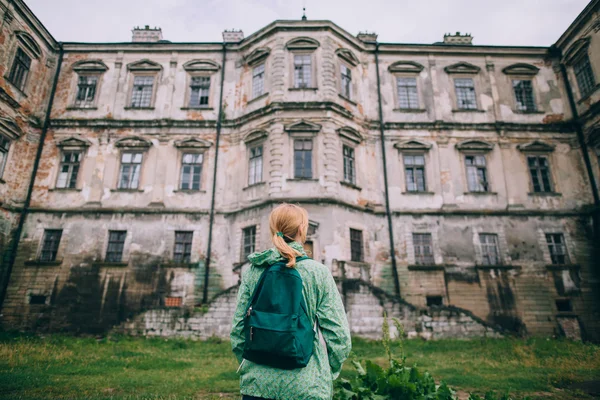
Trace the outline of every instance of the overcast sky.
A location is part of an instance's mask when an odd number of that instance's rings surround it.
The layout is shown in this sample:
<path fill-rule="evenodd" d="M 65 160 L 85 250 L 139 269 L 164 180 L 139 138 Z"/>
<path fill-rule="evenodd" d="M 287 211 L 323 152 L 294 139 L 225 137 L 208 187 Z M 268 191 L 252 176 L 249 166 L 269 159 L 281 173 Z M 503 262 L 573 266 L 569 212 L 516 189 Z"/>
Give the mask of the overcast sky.
<path fill-rule="evenodd" d="M 307 9 L 307 18 L 331 20 L 352 34 L 367 30 L 379 33 L 379 42 L 430 43 L 442 40 L 444 33 L 458 31 L 472 33 L 476 45 L 531 45 L 548 46 L 554 43 L 590 0 L 101 0 L 24 0 L 57 40 L 64 41 L 99 42 L 130 41 L 132 27 L 147 25 L 162 27 L 164 39 L 175 41 L 204 42 L 220 42 L 223 29 L 242 29 L 247 36 L 277 19 L 301 19 L 303 4 Z"/>

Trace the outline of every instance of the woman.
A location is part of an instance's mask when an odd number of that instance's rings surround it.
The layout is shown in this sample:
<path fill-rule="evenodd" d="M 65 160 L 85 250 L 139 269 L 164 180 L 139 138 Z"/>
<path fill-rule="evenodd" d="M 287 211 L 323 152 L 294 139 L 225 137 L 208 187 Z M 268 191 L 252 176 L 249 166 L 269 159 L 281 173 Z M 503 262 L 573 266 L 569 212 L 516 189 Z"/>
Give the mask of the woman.
<path fill-rule="evenodd" d="M 251 254 L 248 258 L 252 266 L 243 273 L 238 295 L 236 311 L 233 318 L 231 337 L 232 350 L 240 363 L 240 389 L 244 400 L 269 399 L 277 400 L 312 399 L 332 399 L 332 382 L 338 376 L 351 348 L 350 334 L 345 313 L 339 292 L 332 276 L 327 267 L 311 259 L 296 262 L 296 257 L 306 256 L 302 246 L 305 240 L 308 227 L 308 216 L 306 210 L 298 206 L 289 204 L 281 204 L 272 211 L 269 218 L 271 238 L 275 247 L 265 251 Z M 282 260 L 287 261 L 287 266 L 298 271 L 302 279 L 303 295 L 307 305 L 308 315 L 313 325 L 317 323 L 326 345 L 327 351 L 323 348 L 317 334 L 313 342 L 313 354 L 305 368 L 281 369 L 251 362 L 242 358 L 244 350 L 244 317 L 256 285 L 266 267 Z"/>

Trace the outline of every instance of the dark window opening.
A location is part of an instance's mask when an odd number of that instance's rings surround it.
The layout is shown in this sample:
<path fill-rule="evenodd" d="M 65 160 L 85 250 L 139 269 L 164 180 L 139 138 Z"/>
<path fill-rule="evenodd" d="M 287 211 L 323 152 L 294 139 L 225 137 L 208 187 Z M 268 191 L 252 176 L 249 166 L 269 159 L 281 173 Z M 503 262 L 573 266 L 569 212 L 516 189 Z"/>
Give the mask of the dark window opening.
<path fill-rule="evenodd" d="M 81 152 L 64 151 L 66 152 L 63 152 L 58 174 L 56 188 L 76 188 L 78 172 L 80 166 L 81 158 Z"/>
<path fill-rule="evenodd" d="M 345 98 L 351 99 L 352 93 L 352 79 L 351 70 L 347 66 L 342 64 L 341 67 L 341 92 L 342 96 L 347 97 Z"/>
<path fill-rule="evenodd" d="M 426 192 L 425 166 L 425 160 L 424 155 L 416 155 L 404 154 L 404 161 L 406 185 L 406 190 L 409 192 Z"/>
<path fill-rule="evenodd" d="M 12 67 L 8 78 L 10 82 L 20 90 L 24 91 L 31 64 L 31 59 L 22 49 L 18 48 L 16 52 Z"/>
<path fill-rule="evenodd" d="M 182 164 L 180 184 L 180 190 L 200 190 L 203 162 L 203 153 L 184 153 L 182 157 Z"/>
<path fill-rule="evenodd" d="M 475 155 L 471 156 L 466 156 L 465 158 L 468 186 L 469 192 L 485 192 L 489 191 L 489 186 L 487 174 L 486 161 L 485 156 L 481 155 Z"/>
<path fill-rule="evenodd" d="M 588 55 L 586 54 L 582 57 L 573 66 L 581 97 L 585 97 L 589 94 L 592 93 L 595 87 L 595 81 L 593 72 Z"/>
<path fill-rule="evenodd" d="M 569 299 L 558 299 L 555 301 L 556 307 L 558 312 L 573 312 L 571 300 Z"/>
<path fill-rule="evenodd" d="M 344 172 L 344 181 L 348 183 L 355 184 L 356 182 L 355 159 L 355 150 L 348 146 L 344 145 L 343 148 Z"/>
<path fill-rule="evenodd" d="M 118 189 L 138 189 L 142 161 L 143 159 L 143 153 L 127 152 L 122 153 Z"/>
<path fill-rule="evenodd" d="M 363 260 L 363 234 L 361 230 L 350 229 L 350 233 L 351 255 L 351 261 L 362 262 Z"/>
<path fill-rule="evenodd" d="M 208 106 L 209 102 L 210 77 L 203 76 L 205 77 L 192 77 L 190 85 L 190 98 L 189 107 L 195 107 Z"/>
<path fill-rule="evenodd" d="M 294 178 L 312 178 L 312 139 L 295 139 L 294 142 Z"/>
<path fill-rule="evenodd" d="M 96 76 L 80 76 L 78 80 L 78 85 L 76 98 L 75 102 L 75 106 L 84 108 L 93 106 L 97 87 L 98 77 Z"/>
<path fill-rule="evenodd" d="M 536 111 L 536 109 L 533 92 L 532 84 L 532 80 L 512 80 L 516 101 L 516 106 L 517 110 L 529 112 Z"/>
<path fill-rule="evenodd" d="M 568 264 L 569 262 L 566 246 L 563 234 L 559 233 L 554 233 L 552 234 L 546 234 L 546 239 L 552 263 L 557 265 L 564 264 Z"/>
<path fill-rule="evenodd" d="M 441 296 L 426 296 L 426 300 L 427 304 L 428 307 L 435 306 L 442 306 L 443 304 L 443 297 Z"/>
<path fill-rule="evenodd" d="M 501 263 L 499 253 L 498 238 L 496 234 L 480 234 L 480 244 L 481 248 L 482 260 L 483 265 L 500 265 Z"/>
<path fill-rule="evenodd" d="M 249 149 L 249 161 L 248 180 L 248 184 L 251 185 L 262 182 L 263 155 L 263 146 L 254 146 Z"/>
<path fill-rule="evenodd" d="M 124 244 L 126 237 L 127 231 L 109 231 L 109 237 L 108 244 L 105 262 L 121 262 L 124 248 Z"/>
<path fill-rule="evenodd" d="M 40 261 L 55 261 L 62 234 L 62 230 L 45 230 L 43 241 L 42 250 L 40 256 Z"/>
<path fill-rule="evenodd" d="M 193 236 L 193 232 L 185 231 L 176 231 L 175 233 L 174 262 L 185 263 L 190 263 L 192 244 Z"/>
<path fill-rule="evenodd" d="M 249 226 L 251 227 L 244 228 L 242 234 L 243 232 L 242 249 L 242 260 L 245 261 L 249 255 L 255 252 L 256 227 L 257 226 Z"/>
<path fill-rule="evenodd" d="M 43 295 L 30 295 L 29 300 L 29 304 L 36 305 L 45 305 L 46 303 L 47 296 Z"/>
<path fill-rule="evenodd" d="M 549 165 L 547 157 L 541 156 L 528 156 L 528 165 L 530 172 L 532 181 L 533 191 L 537 193 L 552 192 L 552 186 L 551 182 Z"/>

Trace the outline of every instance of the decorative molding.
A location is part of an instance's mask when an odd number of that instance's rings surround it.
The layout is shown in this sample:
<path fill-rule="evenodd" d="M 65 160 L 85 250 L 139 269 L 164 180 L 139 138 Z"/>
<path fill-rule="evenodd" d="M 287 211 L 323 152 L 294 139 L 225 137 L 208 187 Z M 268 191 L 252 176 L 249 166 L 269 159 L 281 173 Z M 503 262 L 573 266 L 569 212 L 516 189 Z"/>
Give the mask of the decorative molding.
<path fill-rule="evenodd" d="M 209 72 L 213 73 L 218 71 L 220 69 L 220 65 L 212 60 L 202 59 L 194 59 L 196 60 L 191 60 L 183 64 L 183 69 L 189 72 Z"/>
<path fill-rule="evenodd" d="M 103 61 L 99 60 L 84 60 L 76 62 L 72 65 L 72 69 L 77 72 L 104 72 L 109 69 Z"/>
<path fill-rule="evenodd" d="M 122 148 L 126 148 L 146 150 L 152 146 L 151 142 L 143 138 L 136 136 L 129 136 L 119 140 L 115 143 L 115 147 Z"/>
<path fill-rule="evenodd" d="M 321 125 L 316 124 L 303 120 L 300 121 L 293 124 L 285 125 L 284 130 L 288 132 L 313 132 L 315 133 L 321 131 Z"/>
<path fill-rule="evenodd" d="M 460 63 L 453 64 L 444 68 L 445 72 L 449 74 L 478 74 L 481 68 L 472 64 L 465 62 L 458 62 Z"/>
<path fill-rule="evenodd" d="M 31 35 L 26 32 L 22 31 L 15 31 L 15 35 L 20 44 L 27 49 L 30 54 L 32 54 L 37 60 L 43 54 L 39 46 L 35 40 Z"/>
<path fill-rule="evenodd" d="M 537 140 L 534 141 L 527 144 L 520 144 L 516 148 L 522 152 L 541 152 L 546 153 L 555 151 L 555 145 L 550 144 Z"/>
<path fill-rule="evenodd" d="M 577 40 L 570 46 L 568 50 L 564 52 L 563 62 L 567 64 L 571 64 L 575 62 L 579 57 L 586 53 L 590 44 L 591 39 L 590 37 L 586 37 Z"/>
<path fill-rule="evenodd" d="M 160 64 L 155 62 L 148 59 L 144 59 L 127 64 L 127 69 L 130 71 L 161 71 L 162 67 Z"/>
<path fill-rule="evenodd" d="M 337 130 L 337 132 L 340 136 L 349 140 L 357 144 L 361 143 L 364 139 L 363 135 L 358 131 L 350 127 L 342 127 Z"/>
<path fill-rule="evenodd" d="M 299 37 L 292 39 L 286 43 L 286 48 L 289 50 L 315 50 L 321 45 L 318 41 L 312 38 L 308 37 Z"/>
<path fill-rule="evenodd" d="M 86 140 L 72 136 L 70 137 L 62 140 L 57 143 L 57 147 L 59 147 L 63 149 L 68 149 L 72 148 L 81 149 L 86 148 L 90 146 L 90 142 Z"/>
<path fill-rule="evenodd" d="M 3 117 L 0 117 L 0 133 L 4 134 L 9 138 L 15 140 L 22 136 L 23 132 L 20 127 L 16 123 L 16 122 L 11 119 Z"/>
<path fill-rule="evenodd" d="M 176 148 L 185 149 L 207 149 L 212 146 L 212 142 L 196 138 L 190 138 L 185 140 L 177 141 L 174 144 Z"/>
<path fill-rule="evenodd" d="M 256 49 L 246 57 L 245 56 L 245 61 L 249 66 L 253 66 L 258 64 L 264 60 L 268 57 L 271 51 L 271 49 L 267 47 L 261 47 Z"/>
<path fill-rule="evenodd" d="M 407 141 L 398 142 L 394 144 L 395 148 L 401 151 L 421 151 L 426 152 L 430 150 L 432 146 L 431 144 L 415 140 L 405 140 Z"/>
<path fill-rule="evenodd" d="M 502 72 L 507 75 L 525 75 L 534 76 L 539 72 L 539 68 L 533 65 L 524 63 L 518 63 L 505 67 Z"/>
<path fill-rule="evenodd" d="M 456 144 L 456 148 L 461 151 L 472 151 L 487 152 L 492 150 L 495 144 L 484 141 L 478 140 L 466 140 Z"/>
<path fill-rule="evenodd" d="M 248 133 L 244 136 L 242 140 L 246 143 L 248 143 L 263 139 L 267 137 L 268 137 L 268 133 L 266 131 L 262 130 L 255 130 Z"/>
<path fill-rule="evenodd" d="M 348 49 L 342 48 L 335 50 L 335 54 L 353 66 L 355 66 L 359 64 L 359 60 L 358 59 L 354 54 L 353 52 Z"/>
<path fill-rule="evenodd" d="M 394 73 L 414 73 L 419 74 L 424 68 L 424 66 L 418 63 L 411 61 L 398 61 L 391 64 L 388 68 L 389 72 Z"/>

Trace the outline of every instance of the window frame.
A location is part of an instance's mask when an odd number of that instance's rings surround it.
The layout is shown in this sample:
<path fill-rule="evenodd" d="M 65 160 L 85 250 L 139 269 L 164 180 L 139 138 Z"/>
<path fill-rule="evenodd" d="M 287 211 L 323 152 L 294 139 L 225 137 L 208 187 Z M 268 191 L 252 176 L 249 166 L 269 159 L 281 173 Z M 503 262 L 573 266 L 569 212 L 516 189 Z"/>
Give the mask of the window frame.
<path fill-rule="evenodd" d="M 353 70 L 352 66 L 348 63 L 340 60 L 338 64 L 338 71 L 339 79 L 338 88 L 340 96 L 350 101 L 354 101 L 354 87 L 353 74 Z M 344 76 L 349 76 L 349 84 L 347 85 L 348 93 L 344 92 Z M 344 75 L 343 69 L 345 68 L 349 74 L 349 75 Z"/>
<path fill-rule="evenodd" d="M 502 265 L 502 256 L 500 248 L 500 241 L 498 233 L 479 232 L 478 236 L 480 251 L 480 256 L 482 265 L 490 266 L 495 265 Z M 494 245 L 496 256 L 496 263 L 491 262 L 493 255 L 488 251 L 492 246 Z M 487 241 L 490 238 L 493 239 L 494 244 Z M 482 240 L 485 238 L 487 240 Z"/>
<path fill-rule="evenodd" d="M 247 144 L 247 186 L 257 185 L 264 182 L 264 171 L 265 159 L 264 144 L 264 140 L 259 142 L 254 142 Z M 255 167 L 253 176 L 251 172 L 252 171 L 251 166 L 253 160 L 258 158 L 260 157 L 260 170 L 258 175 Z M 261 152 L 260 156 L 253 155 L 252 154 L 252 150 L 260 148 Z M 258 180 L 256 180 L 257 175 L 259 176 Z M 255 178 L 251 181 L 251 177 Z"/>
<path fill-rule="evenodd" d="M 6 143 L 6 147 L 0 147 L 0 154 L 4 154 L 4 155 L 0 161 L 0 179 L 2 179 L 4 175 L 4 173 L 6 169 L 6 165 L 8 164 L 8 160 L 11 152 L 10 152 L 12 145 L 13 139 L 10 138 L 4 135 L 0 134 L 0 146 L 1 146 L 3 142 Z"/>
<path fill-rule="evenodd" d="M 356 146 L 352 146 L 344 141 L 342 141 L 342 149 L 343 171 L 343 182 L 352 185 L 357 186 L 357 167 L 356 156 L 357 150 Z M 347 159 L 350 160 L 351 166 L 352 171 L 351 172 L 350 179 L 348 179 L 347 172 Z M 347 149 L 349 154 L 351 151 L 351 156 L 345 154 Z"/>
<path fill-rule="evenodd" d="M 213 74 L 205 72 L 188 72 L 186 91 L 185 107 L 189 109 L 209 109 L 212 107 L 213 97 Z M 203 78 L 208 80 L 208 88 L 207 103 L 203 104 L 191 105 L 191 98 L 193 90 L 192 85 L 193 81 L 197 78 Z M 201 88 L 198 97 L 199 103 L 202 96 L 200 96 Z M 197 87 L 201 87 L 200 85 Z"/>
<path fill-rule="evenodd" d="M 415 265 L 435 265 L 435 254 L 433 242 L 433 234 L 430 232 L 412 232 L 412 240 L 414 260 Z M 429 244 L 425 243 L 420 239 L 418 244 L 416 238 L 421 238 L 424 237 L 429 237 Z M 430 250 L 430 255 L 425 254 L 426 246 L 429 246 Z M 420 248 L 418 257 L 417 252 L 418 246 Z"/>
<path fill-rule="evenodd" d="M 128 230 L 121 230 L 117 229 L 113 230 L 108 230 L 107 241 L 104 262 L 109 263 L 124 263 L 125 245 L 127 240 L 128 234 Z M 117 258 L 111 258 L 114 256 L 109 256 L 109 254 L 117 254 L 117 252 L 111 250 L 111 245 L 116 245 L 120 246 L 120 252 Z M 115 240 L 111 240 L 113 234 L 118 235 L 122 235 L 122 242 Z"/>
<path fill-rule="evenodd" d="M 402 167 L 404 174 L 404 178 L 405 192 L 412 193 L 425 193 L 428 191 L 427 166 L 427 155 L 426 151 L 403 151 L 402 154 Z M 422 164 L 423 172 L 423 190 L 419 190 L 419 187 L 415 190 L 409 190 L 408 180 L 407 165 L 406 163 L 407 157 L 416 157 L 418 156 L 423 157 L 423 166 Z M 411 169 L 418 168 L 418 164 L 409 164 Z"/>
<path fill-rule="evenodd" d="M 532 194 L 541 194 L 556 193 L 556 190 L 552 172 L 552 166 L 550 154 L 537 153 L 526 153 L 525 156 L 526 167 L 530 178 L 529 183 Z M 541 158 L 547 160 L 547 177 L 549 186 L 549 190 L 544 190 L 536 191 L 535 186 L 533 180 L 533 175 L 531 169 L 530 162 L 530 158 L 534 158 L 539 160 Z M 537 164 L 538 178 L 541 178 L 541 168 Z M 541 186 L 545 186 L 542 178 Z"/>
<path fill-rule="evenodd" d="M 251 98 L 252 100 L 260 97 L 268 93 L 266 90 L 267 64 L 265 59 L 251 66 L 251 72 L 252 76 L 251 83 Z M 255 79 L 257 75 L 262 75 L 262 89 L 261 94 L 255 93 Z M 262 66 L 263 69 L 261 74 L 256 74 L 255 71 Z"/>
<path fill-rule="evenodd" d="M 456 107 L 455 111 L 475 111 L 480 110 L 479 106 L 478 91 L 476 80 L 476 75 L 467 74 L 469 75 L 465 75 L 453 76 L 451 77 L 454 90 L 452 91 L 454 96 L 454 103 Z M 471 80 L 472 84 L 474 103 L 474 107 L 461 107 L 459 100 L 457 80 Z"/>
<path fill-rule="evenodd" d="M 257 225 L 250 225 L 243 228 L 242 227 L 241 244 L 241 261 L 244 262 L 246 261 L 248 256 L 256 251 Z M 247 231 L 252 239 L 252 243 L 249 246 L 251 251 L 248 253 L 246 253 L 246 235 Z"/>
<path fill-rule="evenodd" d="M 315 146 L 314 145 L 314 141 L 315 141 L 313 136 L 293 136 L 292 139 L 292 151 L 293 179 L 303 180 L 309 180 L 314 179 L 315 174 L 314 167 L 315 160 L 314 153 Z M 311 142 L 310 155 L 311 158 L 310 163 L 310 176 L 297 176 L 296 159 L 296 150 L 301 150 L 305 151 L 308 149 L 296 149 L 296 141 Z"/>
<path fill-rule="evenodd" d="M 491 181 L 488 167 L 489 165 L 487 153 L 477 152 L 471 152 L 467 151 L 463 153 L 463 162 L 465 174 L 467 193 L 492 193 Z M 484 187 L 484 190 L 473 190 L 471 187 L 469 177 L 469 166 L 471 166 L 467 164 L 467 157 L 483 157 L 485 164 L 485 177 L 486 187 Z M 472 164 L 477 168 L 479 167 L 475 164 Z"/>
<path fill-rule="evenodd" d="M 587 48 L 578 56 L 571 62 L 571 66 L 573 75 L 577 84 L 577 88 L 579 93 L 580 100 L 588 97 L 595 92 L 598 85 L 592 63 L 591 63 Z M 587 68 L 590 73 L 589 79 L 591 80 L 591 85 L 588 91 L 584 92 L 580 84 L 579 76 L 576 70 L 577 65 L 585 60 L 586 62 Z"/>
<path fill-rule="evenodd" d="M 204 182 L 205 167 L 206 157 L 206 151 L 202 150 L 193 149 L 185 148 L 181 148 L 179 152 L 180 153 L 179 162 L 179 169 L 177 191 L 194 192 L 199 192 L 203 190 Z M 185 165 L 198 165 L 198 163 L 185 163 L 184 161 L 185 155 L 199 155 L 202 157 L 202 161 L 199 163 L 200 167 L 200 177 L 198 190 L 193 188 L 183 189 L 183 173 Z M 193 187 L 193 175 L 191 183 Z"/>
<path fill-rule="evenodd" d="M 191 263 L 191 259 L 193 247 L 194 231 L 177 230 L 174 233 L 173 257 L 172 259 L 174 263 L 179 263 L 183 264 L 187 263 Z M 178 244 L 182 244 L 183 248 L 182 252 L 178 252 L 177 249 Z M 178 243 L 178 235 L 181 237 L 183 234 L 183 240 Z M 177 256 L 181 253 L 181 257 Z M 189 243 L 187 240 L 189 237 Z"/>
<path fill-rule="evenodd" d="M 34 57 L 28 52 L 24 48 L 24 46 L 16 45 L 16 47 L 12 57 L 12 62 L 6 76 L 6 80 L 14 87 L 20 91 L 21 93 L 25 93 L 29 80 L 30 74 L 33 68 L 33 64 L 36 57 Z M 24 75 L 22 75 L 22 81 L 20 85 L 18 85 L 18 82 L 14 81 L 14 77 L 13 74 L 15 70 L 17 65 L 19 52 L 24 56 L 28 58 L 29 64 L 26 70 Z"/>
<path fill-rule="evenodd" d="M 349 228 L 350 250 L 350 262 L 364 262 L 365 256 L 364 237 L 363 230 L 361 229 Z M 360 247 L 357 249 L 353 247 L 353 243 L 357 243 L 358 241 L 356 237 L 353 238 L 353 233 L 358 233 L 360 236 Z M 358 259 L 355 259 L 356 250 L 360 251 L 359 252 Z"/>
<path fill-rule="evenodd" d="M 395 96 L 396 108 L 397 110 L 413 112 L 423 110 L 421 101 L 421 97 L 419 81 L 419 74 L 397 73 L 393 75 L 395 75 Z M 400 96 L 399 84 L 401 79 L 414 79 L 415 83 L 416 99 L 416 107 L 402 107 Z M 410 96 L 406 99 L 409 100 Z"/>
<path fill-rule="evenodd" d="M 292 56 L 291 69 L 292 67 L 292 73 L 291 77 L 292 81 L 291 88 L 298 90 L 308 90 L 315 89 L 318 87 L 316 83 L 316 67 L 315 63 L 314 50 L 295 50 L 290 52 Z M 308 56 L 310 61 L 310 65 L 309 69 L 310 73 L 310 80 L 309 85 L 305 86 L 298 86 L 296 80 L 296 56 Z"/>
<path fill-rule="evenodd" d="M 58 261 L 58 256 L 63 233 L 63 229 L 57 228 L 59 229 L 45 229 L 44 228 L 39 250 L 38 259 L 41 262 L 53 262 Z M 58 234 L 57 238 L 49 243 L 56 243 L 54 248 L 46 249 L 46 245 L 48 242 L 48 233 L 53 234 Z M 46 257 L 43 253 L 47 253 L 50 252 L 50 257 Z"/>
<path fill-rule="evenodd" d="M 97 107 L 97 100 L 99 96 L 100 85 L 101 83 L 102 73 L 94 72 L 80 72 L 75 74 L 76 76 L 74 94 L 72 102 L 72 108 L 83 109 L 93 109 Z M 88 78 L 96 78 L 96 83 L 95 88 L 94 95 L 92 100 L 88 102 L 82 102 L 77 99 L 79 94 L 79 82 L 83 77 Z"/>
<path fill-rule="evenodd" d="M 79 186 L 80 172 L 81 174 L 84 155 L 84 149 L 78 149 L 62 148 L 59 154 L 60 160 L 58 166 L 58 172 L 56 177 L 55 186 L 56 189 L 66 190 L 70 190 L 77 189 Z M 77 170 L 75 179 L 74 184 L 72 187 L 70 185 L 73 180 L 72 176 L 73 172 L 70 167 L 67 173 L 67 178 L 64 186 L 59 186 L 60 179 L 62 167 L 66 164 L 72 166 L 77 165 Z M 77 163 L 71 162 L 64 162 L 65 153 L 78 154 L 79 158 Z"/>
<path fill-rule="evenodd" d="M 538 96 L 537 95 L 535 80 L 535 76 L 531 76 L 511 75 L 509 77 L 509 81 L 512 88 L 513 98 L 513 102 L 514 106 L 513 110 L 518 113 L 535 113 L 540 112 L 539 107 L 537 100 Z M 515 86 L 515 81 L 523 82 L 527 81 L 530 82 L 532 109 L 520 109 Z"/>
<path fill-rule="evenodd" d="M 119 166 L 117 172 L 117 190 L 126 191 L 139 191 L 142 182 L 144 159 L 145 159 L 146 151 L 141 149 L 133 149 L 123 148 L 119 153 Z M 123 162 L 123 157 L 125 153 L 137 154 L 141 154 L 142 158 L 139 164 L 139 170 L 138 179 L 136 187 L 132 188 L 130 184 L 128 187 L 122 187 L 121 182 Z M 132 162 L 127 164 L 133 164 Z"/>
<path fill-rule="evenodd" d="M 548 252 L 551 263 L 551 265 L 570 265 L 571 263 L 569 252 L 565 235 L 563 232 L 544 232 L 544 237 Z M 563 255 L 554 253 L 552 249 L 556 247 L 556 242 L 553 241 L 556 237 L 560 237 L 562 242 L 561 244 L 564 251 Z M 555 256 L 564 256 L 564 262 L 559 262 L 555 261 Z M 553 240 L 552 243 L 548 241 L 551 236 Z"/>

